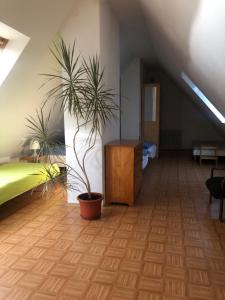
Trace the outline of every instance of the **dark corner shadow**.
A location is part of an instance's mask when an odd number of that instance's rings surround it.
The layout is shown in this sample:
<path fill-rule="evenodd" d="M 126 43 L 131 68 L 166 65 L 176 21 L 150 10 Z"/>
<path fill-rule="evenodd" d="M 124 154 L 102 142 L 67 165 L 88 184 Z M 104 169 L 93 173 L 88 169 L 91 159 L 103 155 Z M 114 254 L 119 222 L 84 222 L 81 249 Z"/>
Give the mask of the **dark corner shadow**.
<path fill-rule="evenodd" d="M 182 40 L 183 42 L 179 44 L 175 42 L 170 37 L 167 33 L 165 27 L 161 25 L 162 20 L 159 21 L 152 10 L 150 9 L 147 11 L 143 5 L 142 7 L 142 11 L 145 18 L 145 22 L 149 29 L 150 36 L 153 40 L 155 54 L 158 59 L 158 64 L 173 64 L 177 67 L 185 71 L 191 58 L 190 48 L 190 44 L 189 44 L 192 31 L 192 27 L 195 22 L 196 17 L 200 6 L 201 0 L 189 1 L 174 0 L 172 1 L 165 1 L 164 7 L 167 16 L 170 21 L 177 17 L 177 18 L 181 19 L 184 14 L 182 21 L 184 25 L 182 28 Z M 174 20 L 173 24 L 177 22 Z M 148 18 L 148 24 L 146 23 Z M 174 36 L 176 34 L 174 31 Z"/>
<path fill-rule="evenodd" d="M 218 121 L 213 117 L 209 110 L 208 113 L 204 105 L 204 104 L 198 101 L 198 97 L 190 90 L 189 92 L 188 89 L 181 86 L 167 70 L 160 65 L 150 66 L 152 65 L 146 65 L 145 68 L 145 77 L 144 82 L 148 83 L 149 82 L 161 82 L 163 77 L 171 86 L 173 86 L 178 90 L 180 94 L 182 94 L 187 98 L 189 99 L 190 106 L 191 104 L 205 120 L 210 123 L 210 124 L 221 138 L 222 139 L 224 139 L 224 132 L 218 124 Z"/>

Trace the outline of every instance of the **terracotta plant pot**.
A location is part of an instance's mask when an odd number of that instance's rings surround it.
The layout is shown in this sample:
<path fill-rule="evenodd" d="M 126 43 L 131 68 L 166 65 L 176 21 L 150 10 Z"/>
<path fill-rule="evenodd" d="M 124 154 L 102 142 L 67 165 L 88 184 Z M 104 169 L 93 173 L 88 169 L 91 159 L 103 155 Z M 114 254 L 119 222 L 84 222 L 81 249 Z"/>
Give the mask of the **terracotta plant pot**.
<path fill-rule="evenodd" d="M 80 205 L 80 216 L 84 219 L 88 220 L 92 220 L 99 219 L 101 216 L 101 209 L 103 197 L 103 195 L 99 193 L 91 193 L 92 195 L 92 199 L 90 200 L 87 193 L 83 193 L 83 194 L 78 195 L 77 200 L 79 201 Z"/>

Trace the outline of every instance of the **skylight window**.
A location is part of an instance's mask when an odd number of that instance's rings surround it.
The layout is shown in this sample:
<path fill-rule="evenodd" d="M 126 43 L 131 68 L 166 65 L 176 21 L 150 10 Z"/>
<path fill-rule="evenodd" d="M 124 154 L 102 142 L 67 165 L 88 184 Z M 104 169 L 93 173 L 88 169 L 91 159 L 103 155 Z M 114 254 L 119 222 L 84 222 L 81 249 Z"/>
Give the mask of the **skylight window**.
<path fill-rule="evenodd" d="M 8 40 L 2 37 L 0 37 L 0 51 L 4 51 L 3 50 L 8 42 Z"/>
<path fill-rule="evenodd" d="M 30 38 L 12 28 L 1 22 L 0 23 L 0 43 L 2 46 L 0 50 L 0 86 L 4 81 L 16 62 L 20 55 L 23 51 L 30 39 Z"/>
<path fill-rule="evenodd" d="M 225 123 L 225 118 L 211 102 L 203 93 L 191 80 L 183 71 L 181 75 L 182 78 L 186 83 L 199 98 L 211 111 L 219 120 L 221 123 Z"/>

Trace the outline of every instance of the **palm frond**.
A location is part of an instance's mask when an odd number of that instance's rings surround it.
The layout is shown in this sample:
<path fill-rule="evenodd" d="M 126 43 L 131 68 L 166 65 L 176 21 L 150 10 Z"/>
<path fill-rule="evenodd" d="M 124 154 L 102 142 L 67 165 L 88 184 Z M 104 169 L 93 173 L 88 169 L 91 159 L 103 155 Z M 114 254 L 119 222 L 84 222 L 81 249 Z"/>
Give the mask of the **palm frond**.
<path fill-rule="evenodd" d="M 55 102 L 59 103 L 61 108 L 69 111 L 69 113 L 82 115 L 82 107 L 81 90 L 83 81 L 82 77 L 84 73 L 84 69 L 80 63 L 80 59 L 79 55 L 75 57 L 75 41 L 72 46 L 67 47 L 63 39 L 62 38 L 58 44 L 54 43 L 53 48 L 49 48 L 51 53 L 60 68 L 56 73 L 45 73 L 41 75 L 47 78 L 46 83 L 45 81 L 44 86 L 50 82 L 55 82 L 55 87 L 51 87 L 46 95 L 45 103 L 53 98 Z M 62 81 L 59 84 L 58 80 Z"/>
<path fill-rule="evenodd" d="M 71 166 L 67 166 L 67 172 L 75 183 L 79 182 L 81 188 L 85 188 L 90 196 L 91 188 L 86 168 L 85 161 L 88 154 L 94 147 L 96 142 L 97 136 L 102 134 L 102 130 L 111 119 L 117 117 L 117 112 L 120 108 L 114 101 L 115 95 L 113 90 L 106 87 L 104 80 L 104 70 L 100 65 L 100 60 L 97 55 L 85 59 L 76 54 L 75 47 L 75 42 L 71 45 L 67 46 L 62 38 L 58 43 L 54 43 L 50 51 L 57 64 L 58 71 L 51 73 L 46 73 L 42 74 L 46 79 L 44 86 L 51 85 L 45 97 L 44 106 L 48 101 L 53 100 L 55 104 L 59 104 L 62 111 L 68 111 L 74 118 L 76 128 L 73 140 L 73 147 L 75 159 L 77 162 L 78 169 L 74 170 Z M 52 137 L 49 131 L 49 127 L 51 114 L 44 116 L 42 109 L 41 111 L 36 113 L 36 118 L 29 115 L 27 127 L 30 129 L 32 138 L 38 139 L 41 146 L 41 151 L 49 153 L 52 143 Z M 83 156 L 77 153 L 77 135 L 81 127 L 86 126 L 89 130 L 86 146 Z M 72 189 L 79 189 L 76 183 L 75 188 L 69 187 Z"/>
<path fill-rule="evenodd" d="M 27 139 L 26 143 L 29 144 L 34 141 L 38 141 L 40 145 L 40 149 L 39 154 L 40 156 L 44 156 L 45 158 L 49 157 L 52 152 L 52 149 L 57 146 L 60 146 L 61 143 L 58 141 L 58 137 L 57 136 L 54 132 L 50 130 L 51 118 L 51 113 L 52 115 L 51 109 L 46 116 L 44 113 L 43 108 L 43 107 L 38 110 L 36 110 L 36 118 L 30 115 L 26 117 L 27 123 L 26 125 L 29 130 L 29 135 Z"/>
<path fill-rule="evenodd" d="M 83 91 L 84 96 L 85 100 L 85 115 L 86 121 L 92 123 L 92 131 L 101 134 L 102 127 L 105 127 L 108 121 L 116 116 L 116 111 L 118 111 L 119 107 L 114 101 L 115 93 L 114 95 L 113 90 L 106 88 L 103 81 L 104 77 L 104 70 L 101 70 L 100 65 L 99 57 L 95 56 L 90 58 L 87 60 L 83 60 L 83 67 L 85 71 L 86 76 L 86 80 L 84 84 Z"/>

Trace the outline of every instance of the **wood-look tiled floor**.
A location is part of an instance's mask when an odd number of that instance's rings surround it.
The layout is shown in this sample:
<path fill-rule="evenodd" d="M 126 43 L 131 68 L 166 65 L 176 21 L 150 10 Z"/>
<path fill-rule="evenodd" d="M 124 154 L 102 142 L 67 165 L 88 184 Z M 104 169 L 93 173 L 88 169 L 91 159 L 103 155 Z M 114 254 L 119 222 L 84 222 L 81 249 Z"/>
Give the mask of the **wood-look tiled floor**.
<path fill-rule="evenodd" d="M 225 299 L 225 225 L 218 222 L 218 204 L 216 200 L 210 208 L 208 204 L 208 194 L 204 183 L 209 174 L 209 164 L 200 166 L 179 153 L 163 155 L 157 163 L 153 163 L 145 172 L 142 191 L 135 207 L 115 206 L 104 207 L 101 220 L 91 222 L 79 219 L 79 207 L 67 204 L 59 187 L 53 195 L 42 199 L 37 192 L 32 197 L 28 194 L 1 207 L 0 212 L 2 219 L 0 223 L 0 299 L 24 300 L 28 299 L 43 300 L 59 299 L 63 300 L 86 299 L 107 299 L 172 300 L 195 299 L 220 300 Z M 23 205 L 13 214 L 11 209 Z"/>

